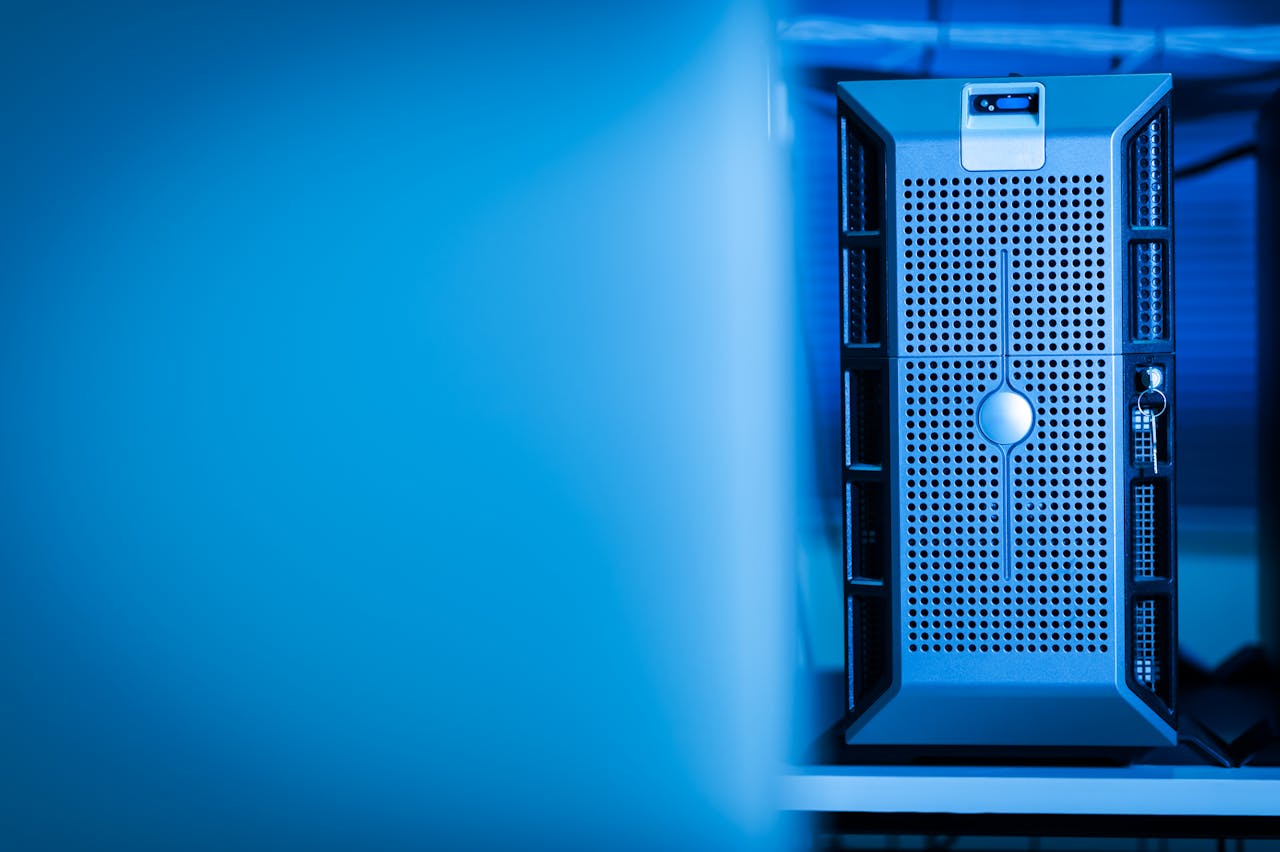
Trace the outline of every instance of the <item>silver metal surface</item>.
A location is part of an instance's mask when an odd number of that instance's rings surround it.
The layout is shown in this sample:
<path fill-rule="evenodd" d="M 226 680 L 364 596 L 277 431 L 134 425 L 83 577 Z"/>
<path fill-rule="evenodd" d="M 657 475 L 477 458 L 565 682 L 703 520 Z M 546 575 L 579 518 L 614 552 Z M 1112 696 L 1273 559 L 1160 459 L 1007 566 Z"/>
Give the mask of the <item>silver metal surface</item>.
<path fill-rule="evenodd" d="M 1015 84 L 1042 86 L 1043 168 L 1013 158 L 1005 170 L 975 172 L 963 166 L 955 125 L 958 110 L 975 85 L 1010 86 L 1010 81 L 935 80 L 841 83 L 841 97 L 886 144 L 884 214 L 889 324 L 883 343 L 891 384 L 887 469 L 891 504 L 893 670 L 889 689 L 855 717 L 846 734 L 853 744 L 1159 745 L 1173 741 L 1174 729 L 1126 686 L 1126 458 L 1131 414 L 1123 364 L 1125 178 L 1121 173 L 1121 136 L 1149 113 L 1170 88 L 1167 75 L 1120 78 L 1042 78 Z M 1138 202 L 1148 219 L 1159 219 L 1164 188 L 1148 162 Z M 1163 297 L 1162 284 L 1147 287 L 1146 334 L 1165 334 L 1150 317 Z M 1149 280 L 1162 282 L 1163 254 L 1146 259 Z M 1154 146 L 1162 129 L 1154 127 L 1144 137 Z"/>

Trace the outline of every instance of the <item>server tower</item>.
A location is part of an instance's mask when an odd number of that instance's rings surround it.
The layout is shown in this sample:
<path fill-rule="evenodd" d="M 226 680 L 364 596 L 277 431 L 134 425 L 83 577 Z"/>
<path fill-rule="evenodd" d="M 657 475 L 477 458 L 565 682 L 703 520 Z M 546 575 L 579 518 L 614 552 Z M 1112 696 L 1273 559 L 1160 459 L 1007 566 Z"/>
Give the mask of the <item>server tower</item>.
<path fill-rule="evenodd" d="M 1174 363 L 1169 75 L 1098 76 L 848 82 L 838 88 L 838 121 L 848 742 L 855 745 L 931 748 L 1142 748 L 1175 742 L 1174 673 L 1176 638 Z"/>

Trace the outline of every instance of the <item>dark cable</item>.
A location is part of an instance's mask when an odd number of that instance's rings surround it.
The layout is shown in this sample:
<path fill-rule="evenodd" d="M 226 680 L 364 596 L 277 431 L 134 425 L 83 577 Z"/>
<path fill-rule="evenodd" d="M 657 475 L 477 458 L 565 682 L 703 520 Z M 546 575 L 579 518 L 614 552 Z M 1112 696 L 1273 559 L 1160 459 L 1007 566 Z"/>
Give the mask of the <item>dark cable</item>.
<path fill-rule="evenodd" d="M 921 56 L 922 72 L 921 77 L 933 77 L 933 66 L 937 50 L 942 45 L 942 29 L 940 23 L 940 0 L 928 0 L 927 9 L 927 16 L 930 22 L 939 25 L 938 30 L 939 34 L 937 47 L 931 46 L 925 48 Z"/>
<path fill-rule="evenodd" d="M 1122 4 L 1123 0 L 1111 0 L 1110 9 L 1110 23 L 1113 28 L 1120 28 L 1122 21 Z M 1118 70 L 1122 62 L 1122 58 L 1118 53 L 1112 56 L 1110 69 L 1113 73 Z"/>
<path fill-rule="evenodd" d="M 1252 141 L 1234 146 L 1206 159 L 1190 164 L 1174 171 L 1174 179 L 1190 177 L 1204 173 L 1227 163 L 1243 157 L 1256 154 L 1258 149 L 1257 143 Z"/>

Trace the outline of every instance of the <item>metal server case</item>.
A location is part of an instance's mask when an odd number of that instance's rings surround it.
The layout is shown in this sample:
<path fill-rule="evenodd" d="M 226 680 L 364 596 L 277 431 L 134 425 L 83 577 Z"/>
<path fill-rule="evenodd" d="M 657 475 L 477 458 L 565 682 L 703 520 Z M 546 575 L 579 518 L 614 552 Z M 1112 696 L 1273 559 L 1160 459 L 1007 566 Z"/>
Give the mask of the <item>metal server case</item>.
<path fill-rule="evenodd" d="M 838 88 L 844 519 L 849 744 L 952 748 L 1138 748 L 1175 743 L 1174 674 L 1176 639 L 1174 367 L 1169 75 L 1100 76 L 848 82 Z"/>

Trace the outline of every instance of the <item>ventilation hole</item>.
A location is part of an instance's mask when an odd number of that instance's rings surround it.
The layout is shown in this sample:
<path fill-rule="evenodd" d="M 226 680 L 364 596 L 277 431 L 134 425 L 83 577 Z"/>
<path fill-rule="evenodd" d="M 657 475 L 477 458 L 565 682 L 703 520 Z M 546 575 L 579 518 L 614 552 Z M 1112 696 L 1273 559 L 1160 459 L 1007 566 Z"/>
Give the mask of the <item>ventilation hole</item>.
<path fill-rule="evenodd" d="M 1112 320 L 1106 308 L 1107 269 L 1104 246 L 1106 186 L 1102 175 L 1018 175 L 903 180 L 900 197 L 901 255 L 904 415 L 903 614 L 911 653 L 1106 654 L 1111 630 L 1110 581 L 1115 552 L 1108 486 L 1108 397 L 1112 379 L 1105 359 L 1089 355 L 1105 351 Z M 1011 452 L 1009 500 L 1002 495 L 1001 458 L 978 433 L 974 413 L 980 400 L 1000 383 L 1001 257 L 1007 257 L 1009 354 L 1011 382 L 1031 398 L 1038 414 L 1031 437 Z M 1000 532 L 1008 521 L 1011 551 L 1000 553 Z"/>
<path fill-rule="evenodd" d="M 1011 353 L 1105 352 L 1112 321 L 1105 302 L 1110 271 L 1104 258 L 1106 185 L 1101 175 L 974 176 L 963 179 L 905 179 L 898 202 L 903 249 L 899 269 L 905 317 L 901 350 L 908 355 L 993 355 L 1001 352 L 1001 256 L 1008 257 L 1008 329 Z"/>
<path fill-rule="evenodd" d="M 874 345 L 880 342 L 879 302 L 882 285 L 877 251 L 859 249 L 842 249 L 845 303 L 845 345 L 850 346 Z"/>
<path fill-rule="evenodd" d="M 845 462 L 847 467 L 861 469 L 881 469 L 887 452 L 886 430 L 884 416 L 887 410 L 888 402 L 883 372 L 878 369 L 856 369 L 845 371 L 843 392 L 845 404 L 844 421 L 846 427 L 845 438 Z"/>
<path fill-rule="evenodd" d="M 840 125 L 840 138 L 843 155 L 842 159 L 844 167 L 842 193 L 845 199 L 845 215 L 844 230 L 865 231 L 868 219 L 867 194 L 866 189 L 868 164 L 867 159 L 867 150 L 853 130 L 848 121 L 842 117 Z"/>
<path fill-rule="evenodd" d="M 1154 483 L 1137 483 L 1134 488 L 1132 531 L 1132 557 L 1133 575 L 1138 579 L 1155 578 L 1155 506 Z"/>
<path fill-rule="evenodd" d="M 846 579 L 884 579 L 888 554 L 886 532 L 887 508 L 883 483 L 864 482 L 860 483 L 846 483 L 845 506 Z"/>
<path fill-rule="evenodd" d="M 972 653 L 975 645 L 1003 653 L 1077 654 L 1106 652 L 1111 621 L 1109 580 L 1114 551 L 1108 483 L 1107 394 L 1113 378 L 1104 357 L 1011 358 L 1009 380 L 1031 397 L 1037 408 L 1036 424 L 1029 440 L 1010 452 L 1009 577 L 1004 576 L 999 532 L 1004 527 L 1000 456 L 978 433 L 974 412 L 982 398 L 1001 382 L 996 359 L 909 358 L 902 361 L 904 493 L 903 539 L 904 619 L 909 642 L 921 653 Z"/>
<path fill-rule="evenodd" d="M 842 104 L 839 122 L 839 140 L 841 151 L 841 207 L 842 229 L 853 232 L 872 231 L 880 228 L 883 188 L 883 172 L 880 146 L 858 126 L 857 121 L 847 114 L 847 109 Z"/>
<path fill-rule="evenodd" d="M 1132 520 L 1129 535 L 1130 576 L 1137 580 L 1164 578 L 1169 576 L 1169 557 L 1170 541 L 1168 537 L 1168 491 L 1164 479 L 1134 481 L 1131 494 L 1131 508 Z"/>
<path fill-rule="evenodd" d="M 1133 601 L 1131 614 L 1132 628 L 1132 642 L 1128 654 L 1130 670 L 1134 681 L 1140 687 L 1147 689 L 1167 707 L 1171 704 L 1173 689 L 1173 672 L 1170 630 L 1171 620 L 1171 600 L 1165 596 L 1139 597 Z"/>
<path fill-rule="evenodd" d="M 1133 452 L 1133 464 L 1140 467 L 1152 465 L 1155 458 L 1155 434 L 1156 420 L 1155 411 L 1146 407 L 1132 406 L 1131 411 L 1131 428 Z"/>
<path fill-rule="evenodd" d="M 1166 192 L 1167 122 L 1166 111 L 1160 110 L 1146 122 L 1142 130 L 1130 141 L 1129 168 L 1131 176 L 1133 205 L 1133 224 L 1142 227 L 1160 227 L 1165 225 Z"/>
<path fill-rule="evenodd" d="M 860 706 L 879 683 L 886 671 L 887 632 L 888 626 L 886 599 L 881 596 L 847 596 L 848 662 L 848 703 L 850 711 Z"/>
<path fill-rule="evenodd" d="M 1138 683 L 1154 691 L 1161 681 L 1160 661 L 1158 653 L 1156 604 L 1154 600 L 1147 599 L 1136 601 L 1134 615 L 1134 643 L 1133 660 L 1134 676 Z"/>
<path fill-rule="evenodd" d="M 1165 243 L 1151 241 L 1134 243 L 1130 252 L 1131 272 L 1130 279 L 1133 283 L 1133 312 L 1132 333 L 1135 340 L 1144 341 L 1160 340 L 1166 338 L 1166 319 L 1167 265 L 1165 261 Z"/>

